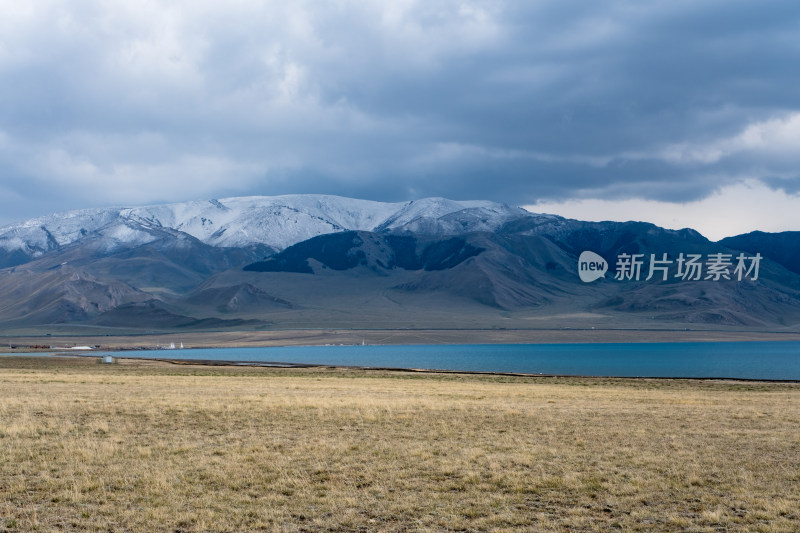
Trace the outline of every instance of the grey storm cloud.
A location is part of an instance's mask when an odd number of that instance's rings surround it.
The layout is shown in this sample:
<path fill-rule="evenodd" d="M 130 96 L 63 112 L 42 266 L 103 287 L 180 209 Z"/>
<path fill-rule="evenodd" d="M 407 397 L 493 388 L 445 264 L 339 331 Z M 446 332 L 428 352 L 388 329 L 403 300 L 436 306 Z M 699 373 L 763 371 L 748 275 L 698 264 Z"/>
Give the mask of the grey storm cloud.
<path fill-rule="evenodd" d="M 243 194 L 328 193 L 384 200 L 437 196 L 492 199 L 517 204 L 572 198 L 645 198 L 680 202 L 701 198 L 726 185 L 754 179 L 789 192 L 800 190 L 800 68 L 800 5 L 796 2 L 691 1 L 517 2 L 488 1 L 308 2 L 246 1 L 102 2 L 98 0 L 0 2 L 0 208 L 5 219 L 93 205 L 130 204 Z"/>

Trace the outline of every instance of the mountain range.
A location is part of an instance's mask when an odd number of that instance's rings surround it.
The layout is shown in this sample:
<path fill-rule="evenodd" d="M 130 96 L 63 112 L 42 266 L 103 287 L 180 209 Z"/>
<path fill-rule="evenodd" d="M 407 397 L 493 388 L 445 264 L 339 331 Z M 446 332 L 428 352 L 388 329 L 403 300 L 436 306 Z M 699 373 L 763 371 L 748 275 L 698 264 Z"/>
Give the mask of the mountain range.
<path fill-rule="evenodd" d="M 671 230 L 640 222 L 584 222 L 487 201 L 459 202 L 436 197 L 395 204 L 320 195 L 296 195 L 275 197 L 246 197 L 129 208 L 88 209 L 51 215 L 0 228 L 0 329 L 5 331 L 71 329 L 108 333 L 224 329 L 316 328 L 730 328 L 800 330 L 800 231 L 771 234 L 756 232 L 711 242 L 693 229 Z M 606 274 L 586 284 L 578 276 L 579 256 L 589 250 L 605 261 Z M 706 269 L 698 279 L 685 276 L 683 261 L 692 257 Z M 621 263 L 641 261 L 639 275 L 618 275 Z M 746 262 L 749 272 L 735 270 Z M 650 273 L 648 264 L 661 265 Z"/>

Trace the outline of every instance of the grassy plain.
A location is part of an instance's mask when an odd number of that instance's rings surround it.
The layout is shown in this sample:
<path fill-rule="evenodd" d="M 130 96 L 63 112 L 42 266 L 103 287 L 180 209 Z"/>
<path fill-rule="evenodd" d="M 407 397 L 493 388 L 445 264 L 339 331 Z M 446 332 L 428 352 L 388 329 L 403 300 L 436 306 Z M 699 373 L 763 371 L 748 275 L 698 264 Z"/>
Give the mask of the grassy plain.
<path fill-rule="evenodd" d="M 800 384 L 707 381 L 505 377 L 483 375 L 425 374 L 337 369 L 290 369 L 198 366 L 127 360 L 115 365 L 99 365 L 95 359 L 1 357 L 0 362 L 0 531 L 684 531 L 800 531 Z"/>

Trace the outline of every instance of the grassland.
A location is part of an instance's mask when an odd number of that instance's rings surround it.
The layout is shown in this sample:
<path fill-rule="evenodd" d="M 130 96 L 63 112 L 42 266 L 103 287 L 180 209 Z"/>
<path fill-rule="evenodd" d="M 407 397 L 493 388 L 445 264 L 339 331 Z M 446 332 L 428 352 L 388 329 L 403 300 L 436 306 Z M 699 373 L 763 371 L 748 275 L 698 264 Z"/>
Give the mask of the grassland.
<path fill-rule="evenodd" d="M 193 366 L 129 360 L 115 365 L 100 365 L 94 359 L 1 357 L 0 362 L 0 531 L 539 531 L 800 531 L 800 386 L 796 384 L 442 375 L 332 369 L 283 369 Z"/>

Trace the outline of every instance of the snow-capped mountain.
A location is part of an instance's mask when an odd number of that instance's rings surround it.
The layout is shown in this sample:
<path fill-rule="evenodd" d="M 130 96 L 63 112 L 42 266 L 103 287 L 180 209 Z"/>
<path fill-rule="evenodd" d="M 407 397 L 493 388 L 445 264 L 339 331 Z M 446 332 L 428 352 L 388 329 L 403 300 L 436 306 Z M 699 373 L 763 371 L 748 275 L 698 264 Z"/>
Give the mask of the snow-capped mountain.
<path fill-rule="evenodd" d="M 187 234 L 206 244 L 217 247 L 238 247 L 265 245 L 278 250 L 319 235 L 349 230 L 378 231 L 406 230 L 437 235 L 457 234 L 472 231 L 494 231 L 509 220 L 530 215 L 526 210 L 486 201 L 455 201 L 439 198 L 431 198 L 399 203 L 387 203 L 322 195 L 288 195 L 272 197 L 240 197 L 129 208 L 87 209 L 54 214 L 0 228 L 0 248 L 8 254 L 19 254 L 21 258 L 35 258 L 49 251 L 89 238 L 100 239 L 106 249 L 146 244 L 157 239 L 163 230 L 172 230 Z"/>
<path fill-rule="evenodd" d="M 800 263 L 795 252 L 800 234 L 742 236 L 725 243 L 712 243 L 693 230 L 668 230 L 640 222 L 585 222 L 538 214 L 488 201 L 459 202 L 436 197 L 394 204 L 319 195 L 295 195 L 275 197 L 244 197 L 140 207 L 88 209 L 51 215 L 0 228 L 0 329 L 71 325 L 115 332 L 181 329 L 303 327 L 531 327 L 531 320 L 551 320 L 556 327 L 563 326 L 558 316 L 576 316 L 570 327 L 592 327 L 595 320 L 650 327 L 656 319 L 672 325 L 701 324 L 800 328 Z M 701 281 L 681 283 L 673 279 L 649 283 L 626 283 L 609 276 L 603 282 L 584 284 L 575 273 L 580 254 L 589 249 L 613 264 L 619 254 L 732 254 L 739 249 L 762 254 L 761 277 L 752 283 Z"/>

